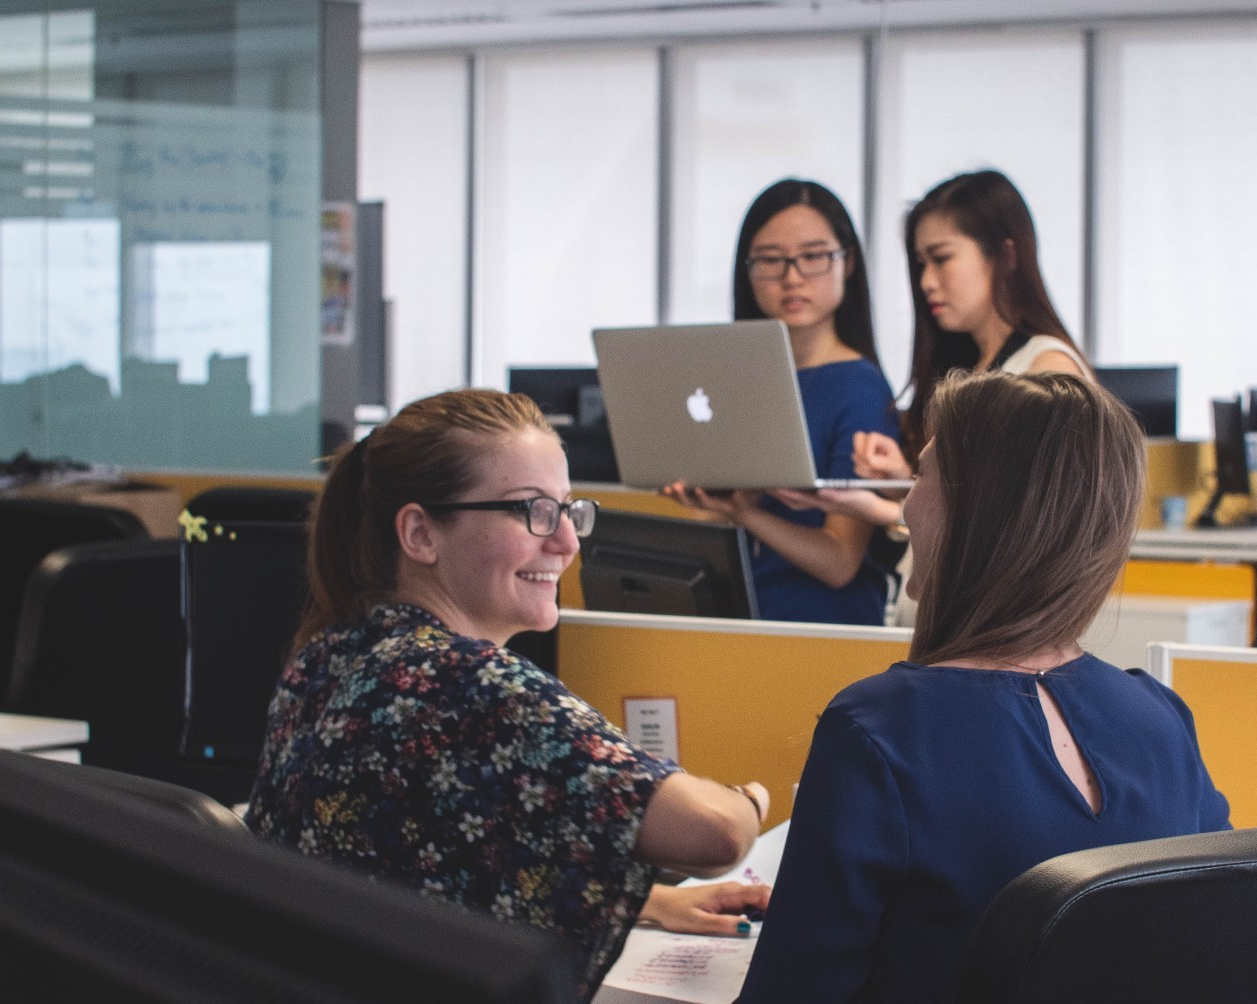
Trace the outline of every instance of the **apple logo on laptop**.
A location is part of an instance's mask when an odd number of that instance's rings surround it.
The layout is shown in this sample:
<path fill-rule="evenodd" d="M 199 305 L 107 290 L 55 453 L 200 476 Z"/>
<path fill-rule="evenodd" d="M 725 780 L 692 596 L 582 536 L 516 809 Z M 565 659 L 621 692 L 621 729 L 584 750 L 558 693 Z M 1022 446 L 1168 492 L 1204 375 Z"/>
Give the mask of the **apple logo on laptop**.
<path fill-rule="evenodd" d="M 696 422 L 703 423 L 710 422 L 713 417 L 713 411 L 708 396 L 700 386 L 686 400 L 687 409 L 691 418 Z"/>

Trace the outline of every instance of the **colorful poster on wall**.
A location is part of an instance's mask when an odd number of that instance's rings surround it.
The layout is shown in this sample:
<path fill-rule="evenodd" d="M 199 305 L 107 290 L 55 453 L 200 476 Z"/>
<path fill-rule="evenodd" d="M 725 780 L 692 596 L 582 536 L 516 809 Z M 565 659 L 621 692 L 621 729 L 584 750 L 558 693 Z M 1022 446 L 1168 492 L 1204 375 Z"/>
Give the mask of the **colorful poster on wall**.
<path fill-rule="evenodd" d="M 323 344 L 348 346 L 354 339 L 354 305 L 356 285 L 356 205 L 351 202 L 327 202 L 323 205 L 321 223 L 321 335 Z"/>

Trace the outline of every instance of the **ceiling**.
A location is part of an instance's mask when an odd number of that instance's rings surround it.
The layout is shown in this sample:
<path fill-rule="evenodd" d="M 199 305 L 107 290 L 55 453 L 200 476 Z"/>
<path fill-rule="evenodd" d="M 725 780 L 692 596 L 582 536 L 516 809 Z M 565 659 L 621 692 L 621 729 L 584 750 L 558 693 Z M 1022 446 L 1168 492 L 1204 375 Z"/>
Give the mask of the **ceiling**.
<path fill-rule="evenodd" d="M 1257 0 L 362 0 L 362 46 L 365 51 L 462 48 L 528 43 L 753 35 L 890 28 L 903 28 L 1061 21 L 1077 23 L 1136 17 L 1207 16 L 1257 12 Z"/>

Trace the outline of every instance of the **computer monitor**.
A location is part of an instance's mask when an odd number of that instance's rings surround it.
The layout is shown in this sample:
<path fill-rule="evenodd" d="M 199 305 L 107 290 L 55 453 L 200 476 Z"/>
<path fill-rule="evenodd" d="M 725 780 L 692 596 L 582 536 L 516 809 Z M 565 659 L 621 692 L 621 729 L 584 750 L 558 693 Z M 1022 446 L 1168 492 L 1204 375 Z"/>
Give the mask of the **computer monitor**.
<path fill-rule="evenodd" d="M 524 393 L 535 401 L 555 427 L 567 451 L 570 477 L 576 481 L 618 483 L 619 475 L 596 367 L 513 367 L 508 370 L 508 389 L 512 392 Z"/>
<path fill-rule="evenodd" d="M 203 1001 L 346 1002 L 424 1000 L 462 1004 L 573 1003 L 578 975 L 569 947 L 539 929 L 508 925 L 398 886 L 264 843 L 239 829 L 217 827 L 93 780 L 89 771 L 12 752 L 0 752 L 0 996 L 12 1001 Z"/>
<path fill-rule="evenodd" d="M 1097 381 L 1130 408 L 1144 430 L 1146 437 L 1177 437 L 1178 366 L 1133 366 L 1128 367 L 1098 367 L 1094 370 Z"/>
<path fill-rule="evenodd" d="M 1197 525 L 1203 527 L 1216 526 L 1216 510 L 1223 494 L 1238 494 L 1247 496 L 1251 493 L 1244 437 L 1244 421 L 1242 400 L 1238 397 L 1232 400 L 1212 400 L 1216 473 L 1215 491 L 1197 521 Z"/>
<path fill-rule="evenodd" d="M 308 592 L 305 573 L 306 531 L 304 523 L 209 519 L 200 533 L 182 543 L 182 609 L 185 631 L 185 715 L 180 752 L 187 758 L 255 767 L 261 752 L 268 706 L 299 623 Z"/>
<path fill-rule="evenodd" d="M 597 369 L 592 367 L 510 367 L 508 371 L 508 391 L 515 393 L 523 393 L 534 400 L 545 415 L 557 425 L 594 425 L 605 416 L 598 408 L 595 397 L 589 395 L 589 388 L 599 388 Z"/>
<path fill-rule="evenodd" d="M 591 535 L 581 541 L 581 584 L 587 610 L 754 619 L 759 614 L 752 582 L 749 549 L 745 530 L 731 525 L 610 510 L 600 510 Z"/>

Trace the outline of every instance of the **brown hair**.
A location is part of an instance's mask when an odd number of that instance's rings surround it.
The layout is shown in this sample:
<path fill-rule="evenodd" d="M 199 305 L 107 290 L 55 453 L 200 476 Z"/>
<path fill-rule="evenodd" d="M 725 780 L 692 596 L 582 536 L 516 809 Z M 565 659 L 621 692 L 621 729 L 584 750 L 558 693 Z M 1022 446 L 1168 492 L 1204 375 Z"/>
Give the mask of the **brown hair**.
<path fill-rule="evenodd" d="M 927 437 L 924 416 L 937 382 L 954 367 L 972 371 L 978 360 L 978 347 L 969 333 L 942 330 L 931 312 L 920 283 L 924 265 L 918 260 L 915 243 L 917 227 L 927 215 L 944 215 L 958 231 L 975 241 L 988 261 L 997 264 L 1008 261 L 1011 244 L 1011 267 L 992 268 L 992 299 L 999 316 L 1021 335 L 1047 334 L 1074 345 L 1052 305 L 1039 269 L 1035 228 L 1030 210 L 1017 188 L 1004 174 L 991 169 L 956 175 L 933 188 L 908 212 L 904 233 L 915 319 L 911 382 L 913 398 L 905 417 L 905 440 L 911 458 L 918 455 Z"/>
<path fill-rule="evenodd" d="M 443 393 L 411 403 L 362 441 L 339 449 L 311 521 L 307 562 L 310 597 L 293 649 L 329 625 L 360 618 L 395 589 L 399 551 L 394 522 L 398 510 L 411 501 L 436 503 L 459 500 L 479 479 L 478 460 L 503 437 L 533 428 L 555 434 L 537 406 L 528 396 L 483 389 L 466 389 Z"/>
<path fill-rule="evenodd" d="M 1047 373 L 1018 376 L 995 372 L 974 375 L 952 374 L 938 384 L 928 412 L 943 500 L 942 523 L 931 554 L 920 556 L 926 568 L 910 659 L 932 665 L 965 656 L 1012 661 L 1075 642 L 1092 621 L 1128 556 L 1142 500 L 1145 456 L 1142 432 L 1129 410 L 1099 385 L 1071 374 Z"/>

